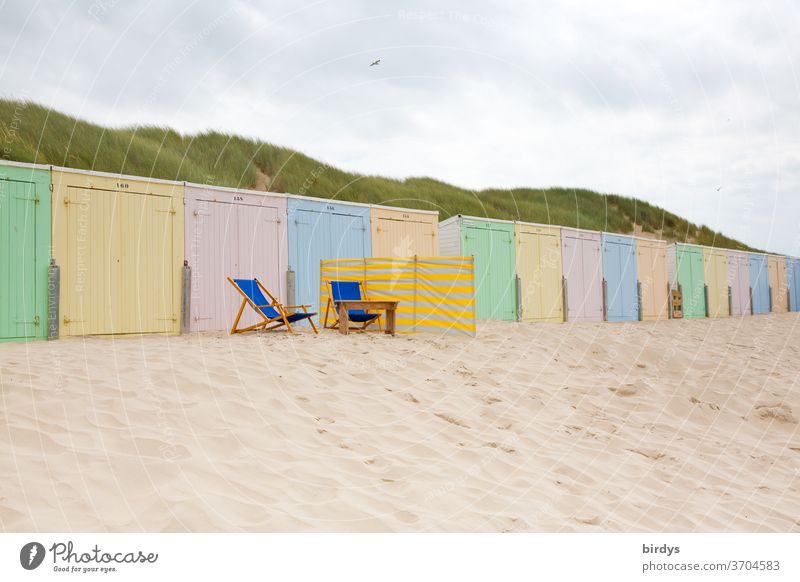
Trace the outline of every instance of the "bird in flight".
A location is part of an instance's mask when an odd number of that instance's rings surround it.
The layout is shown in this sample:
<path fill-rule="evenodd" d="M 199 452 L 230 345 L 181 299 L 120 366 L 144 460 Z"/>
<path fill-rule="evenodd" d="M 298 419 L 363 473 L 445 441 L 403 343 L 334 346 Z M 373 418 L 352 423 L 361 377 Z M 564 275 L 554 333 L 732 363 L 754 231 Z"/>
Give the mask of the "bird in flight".
<path fill-rule="evenodd" d="M 717 192 L 721 190 L 721 186 L 718 186 L 717 188 L 716 186 L 716 190 Z"/>
<path fill-rule="evenodd" d="M 381 60 L 382 59 L 377 59 L 379 60 L 376 60 L 369 65 L 370 67 L 375 66 L 380 64 Z"/>

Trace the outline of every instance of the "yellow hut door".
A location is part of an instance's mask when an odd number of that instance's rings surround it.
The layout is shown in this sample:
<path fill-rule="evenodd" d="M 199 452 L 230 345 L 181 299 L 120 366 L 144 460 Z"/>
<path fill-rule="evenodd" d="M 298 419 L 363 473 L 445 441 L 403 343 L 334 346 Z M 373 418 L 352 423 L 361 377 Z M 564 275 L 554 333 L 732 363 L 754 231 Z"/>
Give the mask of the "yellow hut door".
<path fill-rule="evenodd" d="M 172 228 L 175 215 L 171 198 L 163 196 L 125 193 L 118 195 L 120 210 L 117 217 L 120 253 L 118 259 L 119 284 L 117 293 L 118 305 L 125 306 L 122 311 L 115 310 L 123 326 L 117 333 L 170 332 L 173 328 L 178 315 L 173 312 L 173 268 Z"/>
<path fill-rule="evenodd" d="M 718 317 L 730 315 L 728 301 L 728 274 L 727 257 L 726 253 L 719 251 L 706 249 L 704 253 L 704 273 L 708 294 L 708 313 L 710 317 Z"/>
<path fill-rule="evenodd" d="M 563 320 L 561 285 L 561 264 L 560 241 L 557 235 L 520 231 L 519 236 L 517 267 L 521 282 L 521 320 L 559 321 Z"/>
<path fill-rule="evenodd" d="M 171 265 L 173 258 L 172 232 L 175 213 L 169 197 L 103 190 L 70 188 L 67 209 L 67 262 L 70 268 L 64 270 L 74 291 L 70 295 L 63 321 L 68 335 L 143 333 L 171 331 L 175 318 L 172 297 L 173 278 Z"/>

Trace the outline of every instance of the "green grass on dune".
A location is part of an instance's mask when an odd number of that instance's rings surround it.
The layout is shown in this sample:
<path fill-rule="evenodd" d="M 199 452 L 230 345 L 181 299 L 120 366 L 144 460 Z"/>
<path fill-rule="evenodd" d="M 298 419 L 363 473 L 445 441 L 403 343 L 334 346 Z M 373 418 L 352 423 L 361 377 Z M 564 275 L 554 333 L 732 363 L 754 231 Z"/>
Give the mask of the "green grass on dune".
<path fill-rule="evenodd" d="M 681 241 L 741 250 L 756 250 L 703 226 L 699 226 L 651 204 L 634 198 L 571 188 L 523 188 L 508 190 L 491 189 L 476 191 L 456 187 L 431 178 L 417 177 L 401 180 L 355 174 L 332 167 L 295 151 L 268 143 L 212 131 L 193 135 L 182 135 L 171 129 L 158 127 L 105 128 L 32 103 L 0 99 L 0 140 L 3 150 L 2 159 L 233 187 L 268 189 L 272 191 L 413 208 L 439 210 L 442 219 L 455 214 L 471 215 L 545 223 L 627 234 L 634 233 L 634 224 L 669 241 Z"/>

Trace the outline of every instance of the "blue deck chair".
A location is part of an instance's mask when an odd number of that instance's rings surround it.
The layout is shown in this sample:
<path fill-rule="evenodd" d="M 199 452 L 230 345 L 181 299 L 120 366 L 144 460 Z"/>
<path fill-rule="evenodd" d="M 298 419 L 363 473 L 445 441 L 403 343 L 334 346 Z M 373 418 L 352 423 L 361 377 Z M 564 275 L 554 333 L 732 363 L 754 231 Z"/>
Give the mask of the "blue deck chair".
<path fill-rule="evenodd" d="M 227 279 L 241 295 L 243 299 L 230 333 L 234 334 L 257 330 L 272 330 L 285 325 L 289 332 L 293 332 L 291 324 L 300 321 L 308 319 L 315 333 L 319 333 L 313 319 L 316 313 L 307 312 L 309 305 L 283 306 L 264 286 L 258 279 L 233 279 L 229 277 Z M 237 328 L 246 305 L 249 305 L 261 317 L 262 321 L 244 328 Z M 289 309 L 302 309 L 302 311 L 290 312 Z"/>
<path fill-rule="evenodd" d="M 367 300 L 366 289 L 366 284 L 359 281 L 327 281 L 328 291 L 328 300 L 325 313 L 324 327 L 330 329 L 337 329 L 340 322 L 339 309 L 335 301 L 344 300 Z M 377 323 L 379 330 L 382 330 L 380 319 L 380 313 L 371 313 L 367 311 L 358 309 L 352 309 L 348 311 L 349 321 L 354 324 L 360 324 L 360 327 L 351 327 L 349 329 L 364 330 L 373 323 Z M 329 325 L 329 315 L 332 310 L 334 317 L 334 321 Z M 364 293 L 362 298 L 362 285 L 364 288 Z"/>

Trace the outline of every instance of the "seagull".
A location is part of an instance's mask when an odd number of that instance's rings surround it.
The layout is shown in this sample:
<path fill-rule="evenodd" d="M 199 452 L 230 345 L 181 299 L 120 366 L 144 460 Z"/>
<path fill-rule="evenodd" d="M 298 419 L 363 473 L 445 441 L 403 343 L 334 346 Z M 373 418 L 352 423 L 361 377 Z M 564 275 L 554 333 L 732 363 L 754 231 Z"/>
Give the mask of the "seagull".
<path fill-rule="evenodd" d="M 719 192 L 721 190 L 721 186 L 717 186 L 719 187 L 716 187 L 716 191 Z"/>
<path fill-rule="evenodd" d="M 381 60 L 382 59 L 377 59 L 379 60 L 376 60 L 369 65 L 370 67 L 375 66 L 380 64 Z"/>

